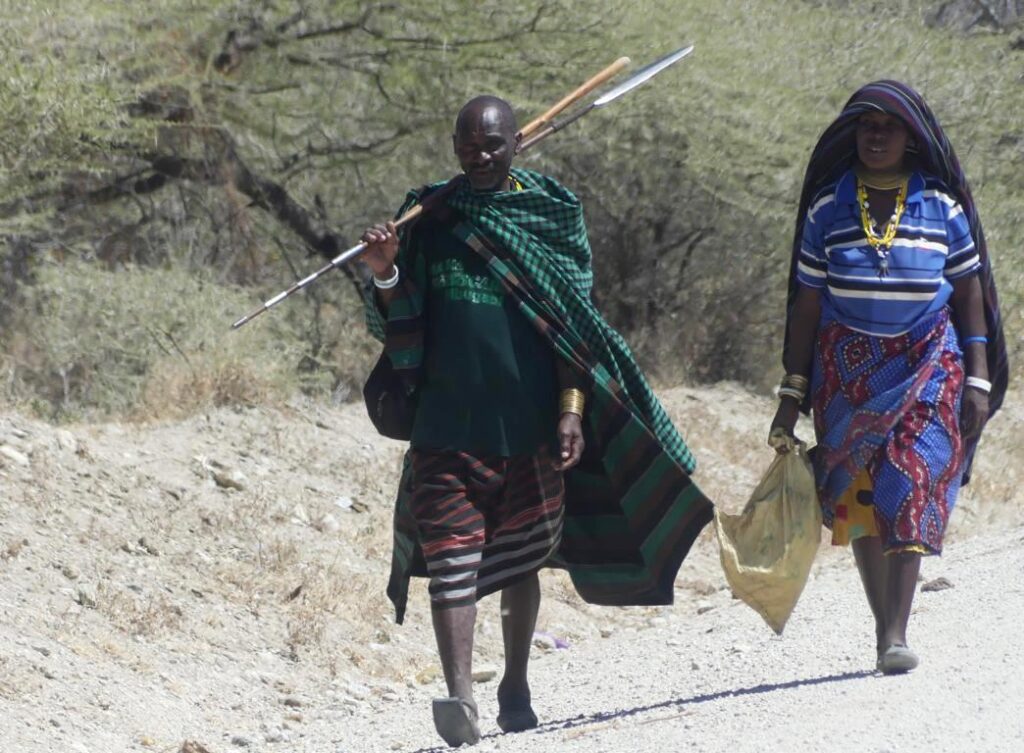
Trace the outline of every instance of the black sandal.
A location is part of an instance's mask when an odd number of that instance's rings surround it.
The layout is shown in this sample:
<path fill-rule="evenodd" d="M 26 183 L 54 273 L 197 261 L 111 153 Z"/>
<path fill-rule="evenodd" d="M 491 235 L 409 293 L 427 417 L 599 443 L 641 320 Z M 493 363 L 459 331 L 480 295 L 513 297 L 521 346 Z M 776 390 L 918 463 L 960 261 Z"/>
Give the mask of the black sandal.
<path fill-rule="evenodd" d="M 466 744 L 473 745 L 479 742 L 481 737 L 477 721 L 477 711 L 474 704 L 464 699 L 456 697 L 434 699 L 432 703 L 433 718 L 436 730 L 448 745 L 456 747 Z"/>
<path fill-rule="evenodd" d="M 503 704 L 499 698 L 499 713 L 497 719 L 497 724 L 502 731 L 508 733 L 520 732 L 538 727 L 538 719 L 531 706 L 529 695 L 525 695 Z"/>
<path fill-rule="evenodd" d="M 919 660 L 916 654 L 904 644 L 893 644 L 884 651 L 879 653 L 877 669 L 886 675 L 901 674 L 911 671 L 918 666 Z"/>

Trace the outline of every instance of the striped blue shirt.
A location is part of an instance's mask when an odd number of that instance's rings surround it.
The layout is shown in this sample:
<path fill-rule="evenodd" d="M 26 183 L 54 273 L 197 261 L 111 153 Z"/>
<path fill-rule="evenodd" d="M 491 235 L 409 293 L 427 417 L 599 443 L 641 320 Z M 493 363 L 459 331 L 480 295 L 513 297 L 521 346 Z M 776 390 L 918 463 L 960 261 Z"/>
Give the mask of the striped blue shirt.
<path fill-rule="evenodd" d="M 799 283 L 822 290 L 822 321 L 836 320 L 856 330 L 888 338 L 908 331 L 921 319 L 946 305 L 952 292 L 951 281 L 977 272 L 982 267 L 970 233 L 967 217 L 941 181 L 915 172 L 910 178 L 905 208 L 888 256 L 888 274 L 880 276 L 880 260 L 875 250 L 869 245 L 861 221 L 854 173 L 849 170 L 833 185 L 822 190 L 811 203 L 805 224 L 797 272 Z"/>

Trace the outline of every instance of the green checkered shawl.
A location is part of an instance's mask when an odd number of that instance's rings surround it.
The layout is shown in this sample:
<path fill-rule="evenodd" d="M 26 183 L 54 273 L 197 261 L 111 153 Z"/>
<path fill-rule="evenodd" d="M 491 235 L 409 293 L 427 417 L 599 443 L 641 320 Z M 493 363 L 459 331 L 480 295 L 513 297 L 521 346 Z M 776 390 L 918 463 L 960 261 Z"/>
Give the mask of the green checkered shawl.
<path fill-rule="evenodd" d="M 566 517 L 562 544 L 555 565 L 567 568 L 580 595 L 594 604 L 671 604 L 674 577 L 693 541 L 711 517 L 711 504 L 689 478 L 696 462 L 652 391 L 622 337 L 606 323 L 591 300 L 591 256 L 580 200 L 554 180 L 531 171 L 512 169 L 523 190 L 489 194 L 473 192 L 464 181 L 445 200 L 457 216 L 454 232 L 487 262 L 488 268 L 555 350 L 586 381 L 590 392 L 584 429 L 587 448 L 582 463 L 566 475 Z M 395 369 L 414 385 L 423 359 L 426 261 L 413 255 L 405 233 L 398 261 L 403 276 L 384 319 L 367 295 L 367 320 L 370 331 L 382 341 Z M 402 620 L 409 574 L 424 574 L 414 523 L 408 512 L 410 473 L 407 461 L 396 505 L 394 555 L 389 593 Z M 419 199 L 411 193 L 400 215 Z"/>

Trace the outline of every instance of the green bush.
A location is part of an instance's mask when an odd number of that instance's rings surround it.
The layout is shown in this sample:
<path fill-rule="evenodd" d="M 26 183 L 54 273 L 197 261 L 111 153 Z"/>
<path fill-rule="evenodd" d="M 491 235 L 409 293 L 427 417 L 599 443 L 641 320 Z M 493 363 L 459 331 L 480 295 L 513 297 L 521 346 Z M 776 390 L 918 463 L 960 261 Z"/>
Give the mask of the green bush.
<path fill-rule="evenodd" d="M 329 369 L 301 369 L 302 360 L 308 357 L 308 334 L 295 331 L 286 318 L 267 316 L 233 332 L 229 324 L 254 306 L 253 295 L 239 288 L 220 285 L 179 268 L 126 268 L 113 272 L 85 262 L 50 264 L 39 270 L 36 284 L 24 289 L 24 301 L 6 359 L 8 400 L 35 398 L 36 408 L 54 418 L 112 415 L 146 418 L 190 413 L 210 405 L 253 404 L 286 398 L 300 389 L 324 394 L 333 387 Z"/>
<path fill-rule="evenodd" d="M 407 188 L 451 175 L 455 167 L 448 140 L 453 113 L 466 97 L 488 90 L 509 98 L 524 121 L 619 55 L 629 54 L 637 66 L 691 41 L 694 55 L 608 108 L 599 110 L 519 160 L 555 176 L 583 197 L 595 256 L 596 295 L 604 311 L 661 384 L 734 379 L 767 388 L 778 376 L 789 247 L 803 169 L 815 140 L 856 88 L 874 78 L 898 78 L 918 88 L 941 117 L 973 183 L 996 267 L 1014 368 L 1023 374 L 1024 228 L 1020 211 L 1023 90 L 1018 77 L 1022 53 L 1003 35 L 960 35 L 924 25 L 931 0 L 891 4 L 821 0 L 657 0 L 631 5 L 598 0 L 562 3 L 534 0 L 367 5 L 353 0 L 259 3 L 242 0 L 166 0 L 117 6 L 92 0 L 74 0 L 59 14 L 44 0 L 29 0 L 0 32 L 0 61 L 9 75 L 0 84 L 0 347 L 8 398 L 38 402 L 46 414 L 104 413 L 158 415 L 220 401 L 245 402 L 297 390 L 353 396 L 377 351 L 362 329 L 359 297 L 341 274 L 318 284 L 236 334 L 226 324 L 317 265 L 293 229 L 237 184 L 225 144 L 256 174 L 281 186 L 319 227 L 349 241 L 397 208 Z M 187 161 L 189 171 L 173 177 L 154 171 L 153 155 Z M 58 270 L 57 254 L 84 261 Z"/>

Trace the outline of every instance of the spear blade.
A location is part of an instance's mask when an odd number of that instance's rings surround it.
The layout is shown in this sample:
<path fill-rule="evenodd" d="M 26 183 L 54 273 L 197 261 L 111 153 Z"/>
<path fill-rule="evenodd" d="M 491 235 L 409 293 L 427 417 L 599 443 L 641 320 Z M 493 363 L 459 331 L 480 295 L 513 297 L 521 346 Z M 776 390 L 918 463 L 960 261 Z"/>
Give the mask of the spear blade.
<path fill-rule="evenodd" d="M 689 45 L 663 57 L 647 66 L 622 83 L 593 102 L 593 107 L 600 107 L 609 103 L 649 80 L 662 71 L 690 54 L 694 50 L 694 45 Z"/>

